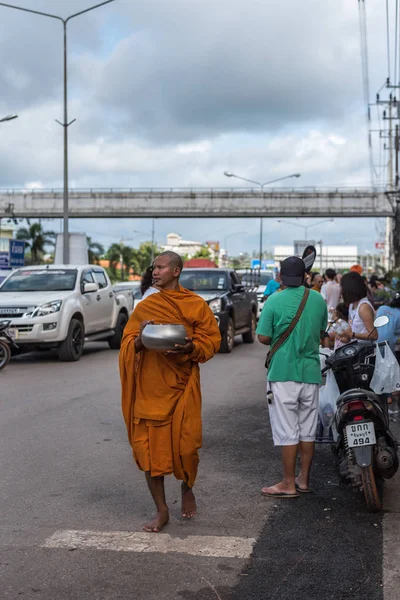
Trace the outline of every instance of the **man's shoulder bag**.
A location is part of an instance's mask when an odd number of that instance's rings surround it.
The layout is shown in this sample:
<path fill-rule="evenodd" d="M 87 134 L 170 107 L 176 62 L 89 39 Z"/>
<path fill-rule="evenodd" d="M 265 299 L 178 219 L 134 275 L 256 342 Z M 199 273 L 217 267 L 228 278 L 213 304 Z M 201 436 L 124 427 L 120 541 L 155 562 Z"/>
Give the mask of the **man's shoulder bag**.
<path fill-rule="evenodd" d="M 267 354 L 265 363 L 265 367 L 268 369 L 270 365 L 272 359 L 276 352 L 279 350 L 289 337 L 295 328 L 300 319 L 305 307 L 308 298 L 310 293 L 310 289 L 306 287 L 301 301 L 301 302 L 294 318 L 289 326 Z"/>

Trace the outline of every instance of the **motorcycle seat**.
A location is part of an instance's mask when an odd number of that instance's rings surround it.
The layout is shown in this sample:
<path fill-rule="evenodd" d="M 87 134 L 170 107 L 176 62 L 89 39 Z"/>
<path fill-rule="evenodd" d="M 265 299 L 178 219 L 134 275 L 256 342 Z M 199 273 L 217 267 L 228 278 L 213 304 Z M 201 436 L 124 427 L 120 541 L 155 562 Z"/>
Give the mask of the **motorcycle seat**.
<path fill-rule="evenodd" d="M 355 388 L 346 391 L 338 397 L 337 404 L 342 403 L 358 400 L 359 399 L 372 401 L 373 402 L 377 400 L 377 396 L 373 391 Z"/>

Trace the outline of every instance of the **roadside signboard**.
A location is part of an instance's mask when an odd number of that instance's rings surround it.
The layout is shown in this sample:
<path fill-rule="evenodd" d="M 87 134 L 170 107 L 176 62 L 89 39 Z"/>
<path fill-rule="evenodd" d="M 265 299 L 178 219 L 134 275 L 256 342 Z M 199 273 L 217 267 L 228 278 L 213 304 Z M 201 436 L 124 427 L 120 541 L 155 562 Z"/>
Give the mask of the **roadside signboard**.
<path fill-rule="evenodd" d="M 271 270 L 273 269 L 275 265 L 275 261 L 271 259 L 267 259 L 262 261 L 262 270 Z M 260 260 L 258 259 L 252 259 L 251 262 L 251 269 L 259 269 L 260 267 Z"/>
<path fill-rule="evenodd" d="M 384 250 L 385 248 L 385 242 L 375 242 L 375 249 L 380 250 Z"/>
<path fill-rule="evenodd" d="M 14 268 L 23 267 L 25 263 L 25 242 L 22 240 L 10 240 L 9 245 L 9 268 Z"/>
<path fill-rule="evenodd" d="M 9 253 L 7 252 L 1 251 L 0 254 L 0 270 L 8 270 L 9 268 Z"/>

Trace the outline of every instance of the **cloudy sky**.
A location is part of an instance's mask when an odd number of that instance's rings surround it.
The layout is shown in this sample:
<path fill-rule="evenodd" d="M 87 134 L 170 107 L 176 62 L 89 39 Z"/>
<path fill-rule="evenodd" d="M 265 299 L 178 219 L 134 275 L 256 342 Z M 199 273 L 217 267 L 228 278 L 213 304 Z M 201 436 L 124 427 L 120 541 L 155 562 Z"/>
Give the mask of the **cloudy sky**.
<path fill-rule="evenodd" d="M 222 175 L 226 169 L 248 178 L 265 181 L 300 171 L 302 178 L 293 181 L 295 186 L 369 186 L 371 181 L 368 163 L 367 132 L 362 87 L 358 9 L 358 0 L 137 0 L 119 0 L 69 22 L 69 119 L 78 119 L 70 128 L 70 187 L 224 186 L 236 184 Z M 54 120 L 62 118 L 62 24 L 56 21 L 0 6 L 0 116 L 17 112 L 19 119 L 0 125 L 0 188 L 62 187 L 62 129 Z M 168 231 L 176 231 L 189 240 L 221 239 L 236 232 L 229 242 L 229 253 L 258 249 L 258 220 L 157 220 L 157 242 L 163 242 Z M 326 244 L 356 242 L 361 252 L 372 250 L 382 224 L 368 219 L 351 220 L 337 219 L 332 223 L 316 226 L 308 235 Z M 372 99 L 386 78 L 386 18 L 382 0 L 366 0 Z M 96 221 L 72 221 L 71 230 L 84 231 L 106 245 L 124 238 L 139 243 L 151 228 L 150 220 Z M 97 3 L 86 0 L 19 0 L 19 6 L 66 16 Z M 301 228 L 278 224 L 276 220 L 265 219 L 265 248 L 303 238 Z M 316 224 L 318 219 L 299 220 L 299 224 Z M 48 226 L 58 231 L 58 221 Z"/>

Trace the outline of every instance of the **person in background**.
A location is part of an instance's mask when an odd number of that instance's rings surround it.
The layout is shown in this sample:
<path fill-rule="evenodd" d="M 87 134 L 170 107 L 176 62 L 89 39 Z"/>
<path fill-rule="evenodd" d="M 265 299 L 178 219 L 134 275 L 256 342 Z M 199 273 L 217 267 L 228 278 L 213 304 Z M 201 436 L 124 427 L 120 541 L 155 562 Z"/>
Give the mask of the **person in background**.
<path fill-rule="evenodd" d="M 275 279 L 271 279 L 268 283 L 266 288 L 264 292 L 264 301 L 266 300 L 273 294 L 277 291 L 281 289 L 282 282 L 281 280 L 280 273 L 278 272 L 275 277 Z"/>
<path fill-rule="evenodd" d="M 387 341 L 393 353 L 395 354 L 397 341 L 400 336 L 400 295 L 398 292 L 389 305 L 384 305 L 379 307 L 376 314 L 377 317 L 382 316 L 387 316 L 389 320 L 388 324 L 378 328 L 378 342 Z"/>
<path fill-rule="evenodd" d="M 323 276 L 318 273 L 313 273 L 312 275 L 312 279 L 311 284 L 312 282 L 312 287 L 311 289 L 318 292 L 319 293 L 321 293 L 321 291 L 324 281 Z"/>
<path fill-rule="evenodd" d="M 327 304 L 328 308 L 336 307 L 339 303 L 341 295 L 341 290 L 340 285 L 336 282 L 337 273 L 332 269 L 327 269 L 325 272 L 326 283 L 322 286 L 321 293 Z"/>
<path fill-rule="evenodd" d="M 344 275 L 341 282 L 341 287 L 343 299 L 346 305 L 349 306 L 349 327 L 338 339 L 345 344 L 353 339 L 364 340 L 378 340 L 378 333 L 374 326 L 374 322 L 375 314 L 373 306 L 367 297 L 367 287 L 363 278 L 358 272 L 354 271 Z"/>
<path fill-rule="evenodd" d="M 335 329 L 340 331 L 348 322 L 349 316 L 349 310 L 347 305 L 343 302 L 340 302 L 332 312 L 333 320 L 332 325 L 329 331 L 329 337 L 334 340 L 334 351 L 344 345 L 344 343 L 340 341 L 340 337 Z"/>
<path fill-rule="evenodd" d="M 142 294 L 142 301 L 149 296 L 154 293 L 158 293 L 160 290 L 154 285 L 153 280 L 153 266 L 149 266 L 144 273 L 142 277 L 140 289 Z"/>
<path fill-rule="evenodd" d="M 350 272 L 355 272 L 362 276 L 363 273 L 363 269 L 361 265 L 357 264 L 355 264 L 350 268 Z"/>

